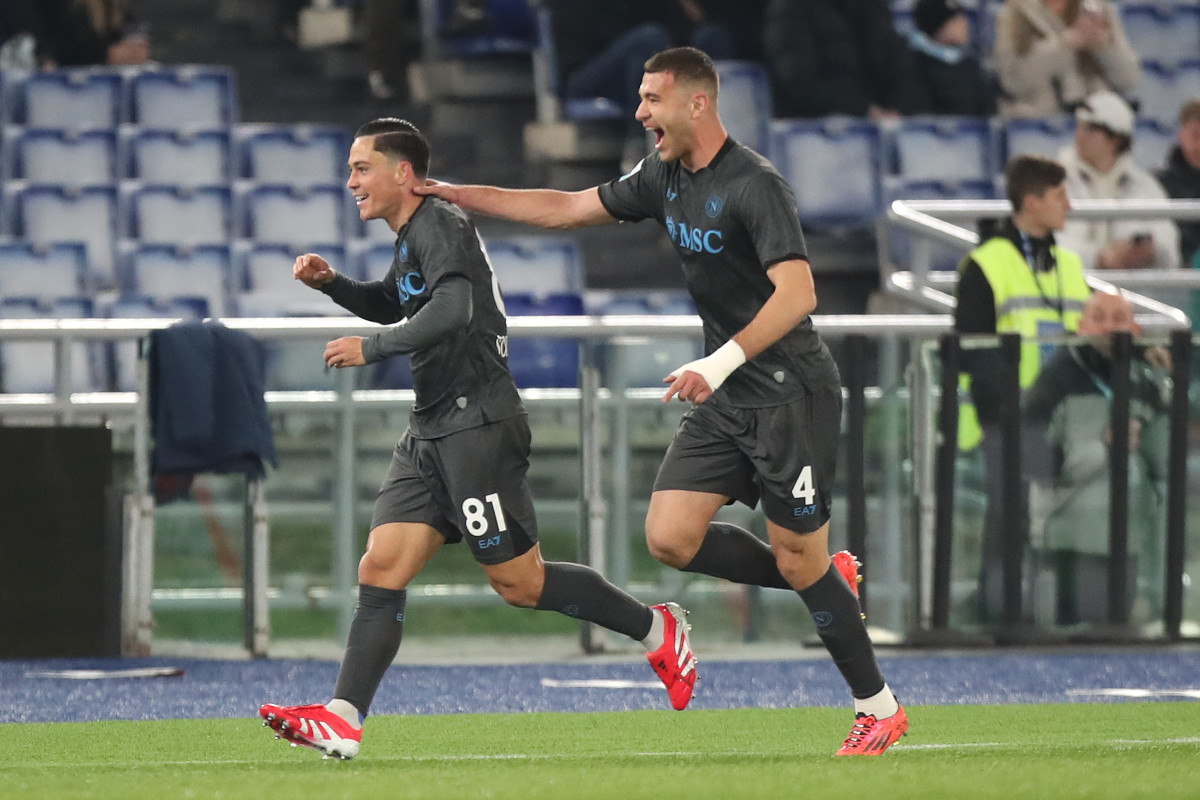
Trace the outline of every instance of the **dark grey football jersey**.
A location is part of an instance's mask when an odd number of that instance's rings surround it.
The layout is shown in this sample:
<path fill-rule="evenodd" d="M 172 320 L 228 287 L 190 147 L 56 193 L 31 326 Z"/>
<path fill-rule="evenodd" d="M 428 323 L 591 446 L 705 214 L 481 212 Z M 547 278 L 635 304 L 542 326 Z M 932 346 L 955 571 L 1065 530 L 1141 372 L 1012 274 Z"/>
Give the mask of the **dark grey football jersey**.
<path fill-rule="evenodd" d="M 652 217 L 664 225 L 680 255 L 687 285 L 703 323 L 706 353 L 711 353 L 748 325 L 775 290 L 766 269 L 781 261 L 807 258 L 794 193 L 767 159 L 728 139 L 710 165 L 691 174 L 678 161 L 663 163 L 657 153 L 649 155 L 629 174 L 599 187 L 600 201 L 614 218 L 631 222 Z M 816 387 L 838 380 L 836 366 L 808 317 L 785 336 L 734 372 L 715 393 L 737 407 L 762 407 L 776 405 L 795 397 L 802 387 Z"/>
<path fill-rule="evenodd" d="M 363 305 L 341 302 L 351 311 L 372 320 L 411 318 L 425 306 L 439 282 L 450 276 L 462 276 L 471 282 L 472 312 L 469 322 L 431 345 L 410 353 L 416 401 L 409 423 L 409 433 L 418 438 L 434 438 L 525 413 L 507 363 L 507 327 L 497 283 L 474 226 L 460 208 L 437 198 L 427 198 L 397 234 L 394 258 L 384 281 L 360 284 Z M 380 304 L 391 308 L 391 314 L 381 313 Z"/>

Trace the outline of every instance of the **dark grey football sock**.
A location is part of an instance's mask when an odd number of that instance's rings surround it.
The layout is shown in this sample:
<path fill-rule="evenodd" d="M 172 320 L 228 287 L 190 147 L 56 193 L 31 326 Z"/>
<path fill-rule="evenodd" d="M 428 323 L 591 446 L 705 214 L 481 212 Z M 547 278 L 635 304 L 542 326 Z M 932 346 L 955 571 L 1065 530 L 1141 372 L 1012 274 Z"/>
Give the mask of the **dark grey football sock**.
<path fill-rule="evenodd" d="M 363 716 L 367 714 L 379 685 L 398 650 L 403 632 L 406 591 L 363 585 L 359 587 L 359 599 L 349 633 L 333 696 L 351 702 Z"/>
<path fill-rule="evenodd" d="M 749 531 L 727 523 L 713 522 L 708 525 L 707 531 L 699 549 L 689 564 L 683 567 L 683 571 L 708 575 L 739 583 L 771 588 L 792 589 L 790 585 L 781 574 L 770 546 Z"/>
<path fill-rule="evenodd" d="M 849 686 L 855 699 L 871 697 L 883 689 L 885 682 L 877 663 L 872 645 L 861 612 L 858 600 L 834 567 L 830 566 L 825 575 L 811 586 L 798 592 L 808 608 L 817 627 L 818 634 Z"/>
<path fill-rule="evenodd" d="M 650 630 L 653 612 L 645 605 L 604 579 L 599 573 L 587 566 L 564 562 L 546 562 L 544 584 L 536 608 L 540 610 L 553 610 L 570 617 L 586 620 L 639 641 L 645 638 Z"/>

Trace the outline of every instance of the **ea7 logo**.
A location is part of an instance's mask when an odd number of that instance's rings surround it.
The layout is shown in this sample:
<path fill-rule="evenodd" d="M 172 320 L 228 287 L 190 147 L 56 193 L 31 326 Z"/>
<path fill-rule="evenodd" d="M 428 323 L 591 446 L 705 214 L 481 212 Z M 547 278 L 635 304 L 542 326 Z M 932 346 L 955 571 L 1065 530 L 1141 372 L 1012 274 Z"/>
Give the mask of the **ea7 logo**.
<path fill-rule="evenodd" d="M 501 536 L 494 536 L 494 537 L 479 539 L 479 548 L 484 549 L 499 546 L 501 542 Z"/>
<path fill-rule="evenodd" d="M 815 515 L 817 512 L 817 506 L 815 504 L 806 506 L 793 508 L 793 517 L 801 517 Z"/>

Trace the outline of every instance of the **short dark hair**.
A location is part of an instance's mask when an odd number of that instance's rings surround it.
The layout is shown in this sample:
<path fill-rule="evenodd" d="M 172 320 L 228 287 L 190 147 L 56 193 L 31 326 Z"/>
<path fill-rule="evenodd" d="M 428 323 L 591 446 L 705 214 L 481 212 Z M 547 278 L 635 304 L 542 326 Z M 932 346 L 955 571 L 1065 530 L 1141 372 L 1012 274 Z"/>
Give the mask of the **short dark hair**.
<path fill-rule="evenodd" d="M 362 125 L 355 133 L 355 138 L 370 136 L 374 137 L 373 146 L 376 151 L 382 153 L 391 161 L 404 160 L 410 162 L 417 177 L 423 179 L 427 177 L 430 160 L 430 148 L 427 140 L 417 127 L 409 121 L 397 118 L 378 118 Z"/>
<path fill-rule="evenodd" d="M 719 86 L 719 79 L 713 61 L 705 52 L 693 47 L 678 47 L 661 51 L 646 61 L 643 68 L 646 73 L 668 72 L 672 74 L 677 81 L 702 85 L 716 97 Z"/>
<path fill-rule="evenodd" d="M 1031 195 L 1040 195 L 1049 189 L 1059 186 L 1066 180 L 1066 169 L 1055 160 L 1040 156 L 1028 155 L 1018 155 L 1010 160 L 1005 170 L 1006 192 L 1015 213 L 1022 209 L 1024 198 Z"/>
<path fill-rule="evenodd" d="M 1200 99 L 1191 99 L 1182 105 L 1179 115 L 1179 120 L 1180 126 L 1191 121 L 1200 121 Z"/>

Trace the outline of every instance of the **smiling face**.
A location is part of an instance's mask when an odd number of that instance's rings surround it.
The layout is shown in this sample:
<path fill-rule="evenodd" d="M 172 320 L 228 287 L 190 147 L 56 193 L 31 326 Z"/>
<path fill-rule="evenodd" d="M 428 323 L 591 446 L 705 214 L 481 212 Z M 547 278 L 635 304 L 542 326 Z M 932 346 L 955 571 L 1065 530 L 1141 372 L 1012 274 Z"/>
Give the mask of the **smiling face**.
<path fill-rule="evenodd" d="M 635 116 L 645 129 L 654 132 L 656 148 L 663 162 L 669 162 L 689 156 L 694 143 L 694 120 L 708 103 L 708 98 L 698 91 L 692 90 L 677 81 L 673 73 L 664 71 L 645 74 L 639 90 L 641 100 Z"/>
<path fill-rule="evenodd" d="M 350 173 L 346 186 L 353 194 L 361 219 L 365 220 L 382 218 L 391 221 L 400 211 L 404 195 L 403 188 L 407 177 L 411 177 L 411 165 L 404 161 L 391 161 L 382 153 L 374 149 L 374 136 L 364 136 L 355 139 L 351 146 L 348 162 Z"/>

